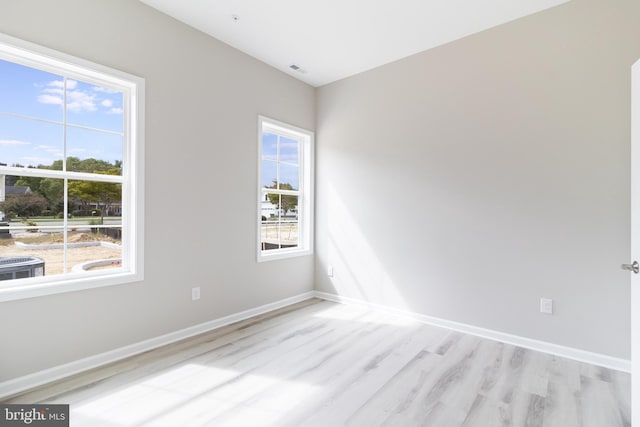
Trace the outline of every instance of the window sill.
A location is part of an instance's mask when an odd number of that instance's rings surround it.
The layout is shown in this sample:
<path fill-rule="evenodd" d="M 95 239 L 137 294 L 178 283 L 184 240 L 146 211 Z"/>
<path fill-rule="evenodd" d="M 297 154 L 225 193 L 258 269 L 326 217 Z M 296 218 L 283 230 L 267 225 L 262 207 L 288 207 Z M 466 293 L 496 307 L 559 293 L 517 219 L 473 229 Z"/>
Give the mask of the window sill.
<path fill-rule="evenodd" d="M 260 262 L 280 260 L 285 259 L 304 256 L 310 255 L 314 254 L 312 249 L 296 249 L 294 250 L 278 250 L 277 252 L 271 253 L 259 252 L 257 261 Z"/>
<path fill-rule="evenodd" d="M 45 282 L 41 279 L 22 279 L 15 281 L 9 286 L 4 287 L 0 286 L 0 302 L 12 301 L 57 294 L 85 290 L 102 287 L 126 284 L 143 281 L 143 273 L 122 272 L 107 275 L 101 274 L 97 276 L 90 273 L 68 274 L 63 281 L 59 278 Z"/>

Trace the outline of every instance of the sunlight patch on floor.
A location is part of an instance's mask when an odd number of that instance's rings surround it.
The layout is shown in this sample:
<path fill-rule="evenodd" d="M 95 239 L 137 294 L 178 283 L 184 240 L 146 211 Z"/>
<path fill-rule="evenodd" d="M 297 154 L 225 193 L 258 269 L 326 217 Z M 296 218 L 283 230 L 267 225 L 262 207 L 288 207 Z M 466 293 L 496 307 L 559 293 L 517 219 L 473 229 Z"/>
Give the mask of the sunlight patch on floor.
<path fill-rule="evenodd" d="M 188 364 L 181 367 L 150 376 L 111 393 L 71 406 L 72 416 L 75 425 L 111 426 L 168 425 L 269 425 L 274 424 L 297 405 L 312 397 L 321 387 L 258 373 L 240 374 L 234 370 L 196 364 Z M 272 387 L 275 392 L 258 395 Z"/>

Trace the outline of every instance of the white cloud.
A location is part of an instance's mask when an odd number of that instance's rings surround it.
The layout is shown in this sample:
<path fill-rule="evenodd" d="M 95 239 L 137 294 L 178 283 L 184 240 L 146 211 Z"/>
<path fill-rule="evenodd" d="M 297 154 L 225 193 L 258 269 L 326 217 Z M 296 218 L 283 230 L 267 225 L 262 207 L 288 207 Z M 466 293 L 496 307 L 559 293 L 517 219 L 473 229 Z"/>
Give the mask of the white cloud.
<path fill-rule="evenodd" d="M 63 100 L 62 96 L 57 96 L 45 94 L 43 94 L 37 97 L 38 102 L 45 104 L 62 105 L 63 101 Z"/>
<path fill-rule="evenodd" d="M 95 95 L 83 90 L 77 90 L 78 81 L 67 79 L 67 109 L 74 112 L 89 111 L 96 111 L 95 99 Z M 62 105 L 64 101 L 64 81 L 60 80 L 49 82 L 38 97 L 38 102 L 45 104 Z"/>
<path fill-rule="evenodd" d="M 68 91 L 67 96 L 67 109 L 74 112 L 89 111 L 96 111 L 97 109 L 94 101 L 95 95 L 90 94 L 86 92 L 78 90 L 74 90 L 72 91 Z"/>
<path fill-rule="evenodd" d="M 0 146 L 14 146 L 25 145 L 29 145 L 31 144 L 30 142 L 15 140 L 0 140 Z"/>
<path fill-rule="evenodd" d="M 56 81 L 52 81 L 46 85 L 49 87 L 58 88 L 64 88 L 64 81 L 60 80 L 54 80 Z"/>
<path fill-rule="evenodd" d="M 111 108 L 108 112 L 108 114 L 121 114 L 123 113 L 123 109 L 121 108 L 113 107 L 115 108 Z"/>
<path fill-rule="evenodd" d="M 102 106 L 105 107 L 112 107 L 114 102 L 108 99 L 104 99 L 101 103 Z"/>

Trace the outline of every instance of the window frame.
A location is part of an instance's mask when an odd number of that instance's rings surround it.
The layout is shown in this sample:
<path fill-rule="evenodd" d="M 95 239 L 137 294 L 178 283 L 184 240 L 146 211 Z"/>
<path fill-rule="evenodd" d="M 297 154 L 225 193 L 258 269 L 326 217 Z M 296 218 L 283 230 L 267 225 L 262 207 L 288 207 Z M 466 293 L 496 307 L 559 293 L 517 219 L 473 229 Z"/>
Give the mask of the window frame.
<path fill-rule="evenodd" d="M 314 188 L 314 132 L 260 115 L 258 119 L 258 162 L 257 187 L 258 191 L 257 200 L 257 261 L 260 262 L 283 259 L 313 254 L 314 208 L 313 204 L 314 198 L 313 192 Z M 298 140 L 300 144 L 299 155 L 299 190 L 294 191 L 298 196 L 298 246 L 294 248 L 283 248 L 267 250 L 262 250 L 262 203 L 266 193 L 293 193 L 292 191 L 284 190 L 267 191 L 262 187 L 263 134 L 266 130 L 289 138 Z"/>
<path fill-rule="evenodd" d="M 0 33 L 0 59 L 85 82 L 105 85 L 123 91 L 123 175 L 101 175 L 79 172 L 0 166 L 0 175 L 33 176 L 59 179 L 110 182 L 122 184 L 122 267 L 117 269 L 78 273 L 68 272 L 60 275 L 11 280 L 7 283 L 0 283 L 0 302 L 16 300 L 114 285 L 138 282 L 144 280 L 144 118 L 145 80 L 137 76 Z M 70 227 L 65 217 L 63 226 L 66 230 Z"/>

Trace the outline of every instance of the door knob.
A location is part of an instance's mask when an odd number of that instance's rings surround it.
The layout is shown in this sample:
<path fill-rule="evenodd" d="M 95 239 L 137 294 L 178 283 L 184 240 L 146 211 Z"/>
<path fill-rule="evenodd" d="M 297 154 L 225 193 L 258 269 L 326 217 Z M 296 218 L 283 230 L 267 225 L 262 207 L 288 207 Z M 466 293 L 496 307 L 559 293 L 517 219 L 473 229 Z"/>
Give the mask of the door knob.
<path fill-rule="evenodd" d="M 640 265 L 637 260 L 636 262 L 635 259 L 632 264 L 622 264 L 621 267 L 623 270 L 627 270 L 631 271 L 636 274 L 638 274 L 640 271 Z"/>

